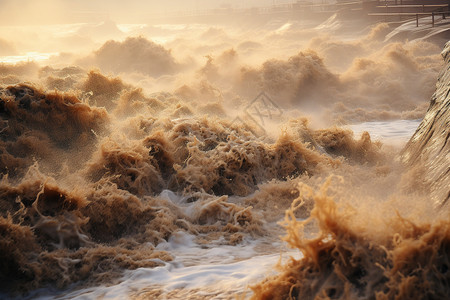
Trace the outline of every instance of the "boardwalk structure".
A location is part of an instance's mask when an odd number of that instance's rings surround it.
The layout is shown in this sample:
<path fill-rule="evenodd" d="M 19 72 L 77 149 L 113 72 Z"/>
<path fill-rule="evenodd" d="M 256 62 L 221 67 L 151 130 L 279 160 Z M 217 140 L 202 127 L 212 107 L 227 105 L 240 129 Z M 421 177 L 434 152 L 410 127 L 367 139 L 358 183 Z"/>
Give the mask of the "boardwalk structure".
<path fill-rule="evenodd" d="M 216 24 L 233 22 L 233 24 L 241 22 L 242 23 L 256 22 L 263 23 L 273 19 L 309 20 L 324 21 L 337 12 L 346 19 L 367 19 L 368 16 L 375 21 L 404 21 L 408 19 L 416 18 L 418 24 L 421 17 L 430 16 L 433 18 L 442 17 L 446 18 L 449 14 L 450 0 L 292 0 L 291 2 L 279 4 L 274 1 L 272 5 L 239 8 L 235 8 L 230 6 L 208 9 L 197 8 L 190 10 L 151 14 L 145 13 L 146 23 L 152 23 L 171 22 L 178 23 L 203 22 Z"/>
<path fill-rule="evenodd" d="M 384 21 L 390 21 L 399 20 L 401 21 L 415 18 L 417 28 L 419 25 L 419 19 L 431 16 L 431 23 L 434 28 L 436 19 L 439 18 L 446 19 L 446 17 L 450 15 L 450 0 L 430 0 L 426 1 L 414 0 L 379 0 L 377 4 L 368 14 L 370 16 L 384 18 Z"/>

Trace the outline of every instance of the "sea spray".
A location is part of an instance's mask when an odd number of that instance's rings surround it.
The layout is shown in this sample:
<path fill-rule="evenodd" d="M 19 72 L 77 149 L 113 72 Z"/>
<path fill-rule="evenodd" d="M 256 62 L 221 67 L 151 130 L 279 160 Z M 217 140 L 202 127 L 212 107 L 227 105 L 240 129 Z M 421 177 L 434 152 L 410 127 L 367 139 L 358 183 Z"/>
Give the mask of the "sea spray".
<path fill-rule="evenodd" d="M 356 216 L 359 212 L 347 204 L 337 203 L 333 196 L 329 195 L 330 184 L 339 184 L 344 179 L 330 177 L 317 192 L 305 184 L 299 185 L 300 196 L 293 202 L 282 223 L 287 233 L 283 239 L 292 247 L 301 251 L 302 255 L 301 259 L 292 259 L 284 265 L 280 275 L 268 278 L 252 288 L 255 293 L 252 299 L 299 299 L 308 298 L 338 299 L 361 298 L 388 299 L 430 298 L 444 299 L 448 293 L 450 277 L 448 269 L 449 263 L 448 251 L 450 246 L 450 222 L 444 216 L 431 224 L 426 222 L 412 221 L 403 217 L 398 213 L 392 217 L 376 221 L 372 216 L 367 216 L 366 222 L 361 223 L 361 216 Z M 309 197 L 314 199 L 314 207 L 306 220 L 298 220 L 295 213 Z M 310 236 L 311 226 L 317 227 L 315 236 Z"/>
<path fill-rule="evenodd" d="M 399 281 L 404 288 L 416 281 L 400 277 L 408 267 L 433 285 L 446 278 L 447 225 L 435 227 L 419 176 L 421 169 L 405 170 L 395 157 L 397 151 L 367 133 L 356 134 L 335 126 L 370 121 L 422 118 L 441 64 L 438 47 L 429 41 L 383 41 L 390 25 L 384 24 L 362 28 L 350 38 L 341 28 L 338 14 L 326 24 L 305 28 L 301 22 L 275 22 L 248 28 L 210 26 L 205 24 L 146 26 L 125 36 L 112 21 L 96 24 L 68 24 L 49 26 L 0 27 L 2 35 L 20 54 L 38 50 L 44 53 L 60 52 L 39 62 L 6 63 L 0 64 L 0 173 L 0 217 L 1 297 L 99 297 L 228 297 L 237 293 L 251 294 L 246 284 L 254 285 L 255 295 L 269 295 L 271 289 L 255 287 L 266 271 L 272 274 L 280 252 L 296 255 L 279 241 L 283 230 L 277 223 L 296 198 L 305 202 L 291 214 L 291 224 L 305 224 L 304 243 L 315 240 L 304 259 L 298 256 L 287 265 L 292 283 L 276 290 L 301 293 L 303 285 L 298 284 L 299 265 L 311 268 L 319 281 L 328 276 L 324 291 L 327 296 L 360 295 L 371 290 L 391 298 Z M 417 270 L 406 249 L 413 249 L 415 241 L 432 246 L 419 258 L 420 265 L 435 265 L 438 271 Z M 249 106 L 260 94 L 267 94 L 275 105 L 258 112 L 259 106 Z M 327 192 L 305 194 L 304 185 L 318 191 L 330 173 L 345 179 L 329 182 Z M 383 268 L 370 259 L 371 254 L 377 255 Z M 384 290 L 372 280 L 379 277 Z M 160 45 L 156 35 L 166 35 Z M 155 280 L 164 273 L 167 280 Z M 443 291 L 436 285 L 436 296 Z M 332 269 L 334 259 L 339 270 Z M 406 266 L 399 264 L 405 256 Z"/>

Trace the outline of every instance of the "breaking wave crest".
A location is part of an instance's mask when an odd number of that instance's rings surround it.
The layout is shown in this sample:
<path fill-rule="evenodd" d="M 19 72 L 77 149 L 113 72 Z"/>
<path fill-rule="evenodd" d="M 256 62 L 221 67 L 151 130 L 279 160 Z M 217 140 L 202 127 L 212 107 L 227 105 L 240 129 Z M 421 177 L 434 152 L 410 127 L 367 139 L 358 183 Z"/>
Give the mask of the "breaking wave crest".
<path fill-rule="evenodd" d="M 317 193 L 307 185 L 299 186 L 301 196 L 294 200 L 282 223 L 287 233 L 283 239 L 292 247 L 301 250 L 302 258 L 297 260 L 292 258 L 282 269 L 281 274 L 265 280 L 252 288 L 255 293 L 253 299 L 309 299 L 318 297 L 325 299 L 351 299 L 362 298 L 390 299 L 429 298 L 444 299 L 448 293 L 449 271 L 450 222 L 444 216 L 431 224 L 427 222 L 416 222 L 397 214 L 379 223 L 370 216 L 364 216 L 367 220 L 362 224 L 356 209 L 339 204 L 328 192 L 329 186 L 343 179 L 330 177 Z M 306 220 L 297 220 L 296 211 L 301 208 L 307 198 L 314 198 L 314 207 Z M 311 227 L 316 228 L 317 235 L 311 236 Z"/>

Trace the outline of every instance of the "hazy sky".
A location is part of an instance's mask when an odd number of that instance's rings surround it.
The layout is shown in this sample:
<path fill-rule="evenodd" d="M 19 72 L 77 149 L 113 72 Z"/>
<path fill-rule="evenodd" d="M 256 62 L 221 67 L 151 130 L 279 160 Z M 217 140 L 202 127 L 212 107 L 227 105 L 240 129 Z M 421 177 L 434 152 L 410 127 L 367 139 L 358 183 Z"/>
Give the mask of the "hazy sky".
<path fill-rule="evenodd" d="M 295 2 L 290 0 L 215 0 L 154 0 L 150 1 L 144 0 L 40 0 L 0 0 L 0 24 L 4 25 L 37 24 L 69 23 L 78 21 L 82 22 L 87 20 L 89 14 L 93 15 L 93 20 L 108 16 L 114 20 L 131 22 L 135 16 L 141 18 L 147 14 L 151 15 L 175 11 L 180 11 L 185 10 L 192 11 L 222 7 L 230 7 L 237 8 L 257 6 L 262 6 Z"/>

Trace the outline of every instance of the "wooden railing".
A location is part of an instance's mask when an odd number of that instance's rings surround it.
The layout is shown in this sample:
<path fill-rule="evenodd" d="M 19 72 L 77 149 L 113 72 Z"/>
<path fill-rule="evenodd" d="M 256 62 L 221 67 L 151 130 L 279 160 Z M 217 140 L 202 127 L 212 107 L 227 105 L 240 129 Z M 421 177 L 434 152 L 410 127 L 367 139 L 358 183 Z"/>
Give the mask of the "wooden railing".
<path fill-rule="evenodd" d="M 413 4 L 409 5 L 379 5 L 375 7 L 388 10 L 392 10 L 401 9 L 399 10 L 408 9 L 421 9 L 423 13 L 426 9 L 431 8 L 432 10 L 443 9 L 447 8 L 448 10 L 448 4 L 433 4 L 429 5 L 423 4 L 422 5 L 418 4 Z"/>
<path fill-rule="evenodd" d="M 450 15 L 450 11 L 443 11 L 441 12 L 429 12 L 409 13 L 369 13 L 370 16 L 408 16 L 415 17 L 416 19 L 416 27 L 420 26 L 419 25 L 419 17 L 427 16 L 431 16 L 432 17 L 432 21 L 431 23 L 433 28 L 435 25 L 435 17 L 438 16 L 442 15 L 442 19 L 446 19 L 446 15 Z"/>
<path fill-rule="evenodd" d="M 435 25 L 435 17 L 442 15 L 442 19 L 446 19 L 446 16 L 450 14 L 449 4 L 402 4 L 401 0 L 399 5 L 380 5 L 376 6 L 377 12 L 368 13 L 369 16 L 378 16 L 391 17 L 395 16 L 402 17 L 415 17 L 416 21 L 416 27 L 420 26 L 419 25 L 419 18 L 426 16 L 432 16 L 432 27 L 436 26 Z"/>

